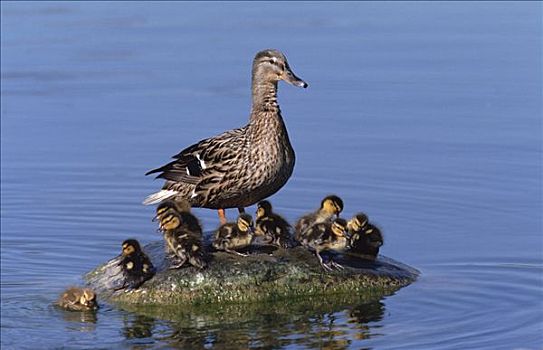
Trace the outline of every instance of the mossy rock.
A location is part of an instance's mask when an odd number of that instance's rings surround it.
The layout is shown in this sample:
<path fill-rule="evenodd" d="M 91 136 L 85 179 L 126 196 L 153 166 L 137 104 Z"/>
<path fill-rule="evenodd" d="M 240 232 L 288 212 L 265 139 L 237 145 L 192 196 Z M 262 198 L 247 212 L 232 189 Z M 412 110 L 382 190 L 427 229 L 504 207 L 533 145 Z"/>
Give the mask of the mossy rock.
<path fill-rule="evenodd" d="M 158 272 L 152 279 L 144 283 L 139 289 L 131 291 L 114 291 L 113 286 L 117 285 L 121 276 L 117 265 L 118 260 L 114 259 L 88 273 L 85 278 L 90 287 L 99 293 L 100 299 L 127 307 L 133 306 L 188 305 L 195 307 L 202 304 L 219 303 L 243 303 L 257 301 L 264 302 L 285 299 L 296 299 L 322 295 L 341 294 L 373 296 L 389 294 L 415 281 L 419 272 L 415 269 L 380 255 L 376 261 L 368 261 L 355 256 L 347 255 L 334 255 L 334 260 L 342 264 L 346 269 L 330 272 L 324 271 L 313 253 L 300 246 L 288 249 L 256 245 L 251 247 L 248 258 L 221 252 L 210 253 L 209 267 L 202 271 L 190 266 L 174 270 L 168 269 L 168 261 L 165 257 L 163 242 L 155 242 L 144 247 L 145 252 L 149 255 Z"/>

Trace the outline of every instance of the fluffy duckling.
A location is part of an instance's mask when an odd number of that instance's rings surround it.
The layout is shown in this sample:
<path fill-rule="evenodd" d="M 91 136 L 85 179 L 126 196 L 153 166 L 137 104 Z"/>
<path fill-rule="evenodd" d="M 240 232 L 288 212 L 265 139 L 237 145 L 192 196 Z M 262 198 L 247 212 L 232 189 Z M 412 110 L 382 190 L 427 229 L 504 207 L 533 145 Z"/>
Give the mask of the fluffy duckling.
<path fill-rule="evenodd" d="M 255 235 L 260 236 L 260 235 L 265 236 L 268 243 L 285 248 L 289 247 L 291 239 L 291 225 L 281 216 L 273 212 L 271 203 L 266 200 L 258 202 L 256 214 L 256 224 Z"/>
<path fill-rule="evenodd" d="M 348 221 L 347 226 L 348 232 L 350 233 L 351 239 L 353 239 L 355 234 L 360 233 L 367 226 L 368 222 L 368 216 L 361 212 L 356 214 Z"/>
<path fill-rule="evenodd" d="M 162 202 L 158 205 L 156 210 L 156 214 L 153 221 L 157 221 L 160 223 L 162 218 L 170 211 L 176 213 L 180 215 L 183 226 L 187 229 L 194 232 L 202 232 L 202 228 L 200 223 L 198 219 L 191 213 L 191 207 L 188 201 L 180 196 L 176 196 L 174 198 L 166 200 Z"/>
<path fill-rule="evenodd" d="M 191 230 L 191 225 L 183 223 L 183 217 L 187 217 L 192 216 L 191 221 L 198 220 L 192 214 L 184 215 L 176 213 L 172 210 L 168 210 L 161 219 L 160 225 L 166 244 L 167 251 L 175 263 L 169 269 L 175 269 L 180 268 L 187 262 L 193 266 L 202 269 L 206 267 L 205 255 L 202 238 L 202 231 L 199 225 L 195 230 Z"/>
<path fill-rule="evenodd" d="M 350 251 L 367 256 L 371 259 L 375 259 L 379 252 L 380 247 L 383 245 L 383 237 L 379 227 L 367 222 L 367 217 L 365 223 L 357 219 L 358 215 L 349 221 L 352 222 L 350 230 L 352 232 L 351 239 L 351 246 Z"/>
<path fill-rule="evenodd" d="M 59 298 L 57 302 L 57 305 L 67 310 L 72 311 L 92 311 L 97 309 L 98 305 L 96 299 L 96 295 L 91 289 L 75 287 L 71 287 L 64 291 Z"/>
<path fill-rule="evenodd" d="M 295 239 L 300 242 L 304 239 L 305 233 L 312 225 L 329 221 L 335 216 L 339 216 L 339 215 L 343 209 L 343 202 L 341 198 L 335 195 L 330 195 L 325 197 L 321 202 L 320 208 L 314 212 L 305 215 L 298 219 L 295 225 Z"/>
<path fill-rule="evenodd" d="M 331 222 L 317 223 L 308 228 L 301 243 L 315 252 L 321 266 L 326 270 L 332 270 L 332 267 L 342 269 L 344 268 L 339 264 L 331 260 L 329 264 L 325 264 L 320 254 L 320 252 L 327 250 L 342 252 L 349 248 L 349 240 L 347 234 L 347 223 L 344 219 L 336 218 Z"/>
<path fill-rule="evenodd" d="M 152 278 L 155 273 L 155 269 L 151 261 L 143 251 L 138 241 L 134 239 L 127 239 L 122 244 L 121 259 L 119 263 L 124 277 L 123 285 L 116 290 L 125 289 L 125 288 L 129 290 L 138 288 L 146 281 Z"/>
<path fill-rule="evenodd" d="M 247 247 L 252 243 L 254 236 L 253 218 L 248 214 L 243 213 L 238 216 L 237 222 L 233 223 L 226 223 L 220 226 L 216 232 L 212 244 L 215 249 L 242 256 L 248 256 L 248 254 L 244 254 L 236 251 L 237 249 L 241 249 Z"/>

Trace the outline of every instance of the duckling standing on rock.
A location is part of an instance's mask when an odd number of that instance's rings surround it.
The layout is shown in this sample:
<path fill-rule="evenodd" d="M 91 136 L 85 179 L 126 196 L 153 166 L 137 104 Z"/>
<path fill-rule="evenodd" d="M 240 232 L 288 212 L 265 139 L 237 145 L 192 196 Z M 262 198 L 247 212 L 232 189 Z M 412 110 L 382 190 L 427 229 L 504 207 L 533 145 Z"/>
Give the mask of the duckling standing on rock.
<path fill-rule="evenodd" d="M 212 244 L 215 249 L 242 256 L 248 256 L 248 254 L 244 254 L 236 251 L 237 249 L 241 249 L 247 247 L 252 243 L 254 236 L 254 230 L 252 217 L 248 214 L 240 214 L 236 223 L 228 223 L 221 225 L 215 234 L 214 239 Z"/>
<path fill-rule="evenodd" d="M 92 311 L 97 309 L 98 307 L 96 299 L 96 295 L 91 289 L 75 287 L 71 287 L 64 291 L 57 301 L 57 305 L 67 310 L 72 311 Z"/>
<path fill-rule="evenodd" d="M 182 213 L 177 213 L 173 210 L 168 210 L 161 218 L 160 225 L 166 244 L 166 249 L 170 256 L 174 261 L 174 265 L 170 266 L 170 269 L 176 269 L 181 268 L 187 261 L 193 266 L 202 269 L 206 267 L 205 254 L 202 239 L 202 231 L 200 226 L 193 226 L 199 221 L 191 214 L 186 212 Z M 189 218 L 189 224 L 184 223 L 182 218 Z"/>
<path fill-rule="evenodd" d="M 332 260 L 327 264 L 324 263 L 322 258 L 320 252 L 327 250 L 338 252 L 342 252 L 349 248 L 349 241 L 346 230 L 347 228 L 347 222 L 343 219 L 337 218 L 331 222 L 318 223 L 311 226 L 307 231 L 301 243 L 306 247 L 314 251 L 322 267 L 326 270 L 332 270 L 332 268 L 344 269 L 341 265 Z"/>
<path fill-rule="evenodd" d="M 256 215 L 256 224 L 255 235 L 261 235 L 265 236 L 268 243 L 285 248 L 289 247 L 291 240 L 291 225 L 281 216 L 273 212 L 271 202 L 265 200 L 258 203 Z"/>
<path fill-rule="evenodd" d="M 383 237 L 379 228 L 376 226 L 368 222 L 367 216 L 362 213 L 356 215 L 350 220 L 348 225 L 351 236 L 351 247 L 349 251 L 367 257 L 371 260 L 374 260 L 378 254 L 380 248 L 383 244 Z"/>
<path fill-rule="evenodd" d="M 157 206 L 155 218 L 152 220 L 161 222 L 163 217 L 169 212 L 173 212 L 179 215 L 181 219 L 181 223 L 184 228 L 198 235 L 202 236 L 202 227 L 199 220 L 191 213 L 191 207 L 188 201 L 180 196 L 176 196 L 171 199 L 166 200 L 162 202 Z"/>
<path fill-rule="evenodd" d="M 153 204 L 178 195 L 188 200 L 192 206 L 217 209 L 222 224 L 226 222 L 224 208 L 238 208 L 242 213 L 244 208 L 272 195 L 285 185 L 294 170 L 295 157 L 277 100 L 278 81 L 282 80 L 295 86 L 306 88 L 307 84 L 293 73 L 284 55 L 276 50 L 268 49 L 257 53 L 254 59 L 252 69 L 252 107 L 249 122 L 246 126 L 228 131 L 214 137 L 202 140 L 173 156 L 173 161 L 146 174 L 158 173 L 158 177 L 166 180 L 162 190 L 149 196 L 144 200 L 144 204 Z"/>
<path fill-rule="evenodd" d="M 348 221 L 347 226 L 349 232 L 352 240 L 356 240 L 354 236 L 359 233 L 366 228 L 366 227 L 368 223 L 368 219 L 367 215 L 361 212 L 356 214 L 355 214 L 352 219 Z"/>
<path fill-rule="evenodd" d="M 130 290 L 139 288 L 144 282 L 152 278 L 155 273 L 155 269 L 151 261 L 143 251 L 138 241 L 134 239 L 127 239 L 122 244 L 121 259 L 119 263 L 120 267 L 121 267 L 124 279 L 122 286 L 116 290 L 125 289 Z"/>
<path fill-rule="evenodd" d="M 343 202 L 341 198 L 335 195 L 329 195 L 322 200 L 320 207 L 317 211 L 307 214 L 298 219 L 295 225 L 295 239 L 300 242 L 304 239 L 305 233 L 312 225 L 329 221 L 331 221 L 334 216 L 338 217 L 343 209 Z"/>
<path fill-rule="evenodd" d="M 172 210 L 178 213 L 185 212 L 191 212 L 191 207 L 187 200 L 179 196 L 176 196 L 169 199 L 163 201 L 157 206 L 156 210 L 156 214 L 152 221 L 159 221 L 160 223 L 161 218 L 168 210 Z"/>

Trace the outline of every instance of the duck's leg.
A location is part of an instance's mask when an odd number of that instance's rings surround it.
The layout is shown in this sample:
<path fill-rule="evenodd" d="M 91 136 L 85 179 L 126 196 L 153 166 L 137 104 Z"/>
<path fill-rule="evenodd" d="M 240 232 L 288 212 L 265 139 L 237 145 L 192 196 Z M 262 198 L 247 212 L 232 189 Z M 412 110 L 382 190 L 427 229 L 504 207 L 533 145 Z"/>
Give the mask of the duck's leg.
<path fill-rule="evenodd" d="M 332 259 L 330 262 L 330 266 L 331 266 L 337 269 L 342 270 L 345 268 L 340 264 L 336 262 Z"/>
<path fill-rule="evenodd" d="M 227 221 L 225 214 L 225 210 L 221 208 L 222 209 L 218 209 L 218 214 L 220 221 L 221 225 L 225 224 Z"/>
<path fill-rule="evenodd" d="M 247 254 L 241 253 L 231 249 L 227 248 L 224 249 L 224 250 L 229 253 L 245 257 L 250 256 Z"/>
<path fill-rule="evenodd" d="M 323 269 L 327 271 L 331 271 L 332 269 L 332 268 L 328 266 L 328 265 L 323 262 L 323 260 L 318 251 L 316 251 L 316 255 L 318 259 L 320 264 L 323 268 Z"/>

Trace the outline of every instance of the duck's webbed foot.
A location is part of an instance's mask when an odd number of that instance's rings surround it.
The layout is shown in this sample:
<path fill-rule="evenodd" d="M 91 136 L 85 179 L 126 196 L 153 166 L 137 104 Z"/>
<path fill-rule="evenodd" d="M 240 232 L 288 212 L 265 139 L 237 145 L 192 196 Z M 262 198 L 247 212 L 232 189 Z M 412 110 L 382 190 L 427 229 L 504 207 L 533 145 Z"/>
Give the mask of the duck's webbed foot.
<path fill-rule="evenodd" d="M 237 251 L 227 248 L 223 249 L 228 253 L 233 254 L 245 257 L 249 256 L 249 254 L 241 253 Z"/>
<path fill-rule="evenodd" d="M 331 259 L 328 264 L 333 268 L 339 270 L 344 270 L 344 267 L 340 264 Z"/>
<path fill-rule="evenodd" d="M 181 259 L 179 258 L 174 260 L 171 265 L 170 265 L 168 269 L 172 270 L 173 269 L 178 269 L 182 267 L 185 263 L 187 260 L 186 256 L 185 258 Z"/>
<path fill-rule="evenodd" d="M 332 268 L 325 263 L 324 262 L 322 258 L 318 252 L 316 252 L 316 255 L 318 259 L 320 264 L 324 270 L 328 271 L 332 271 Z"/>

